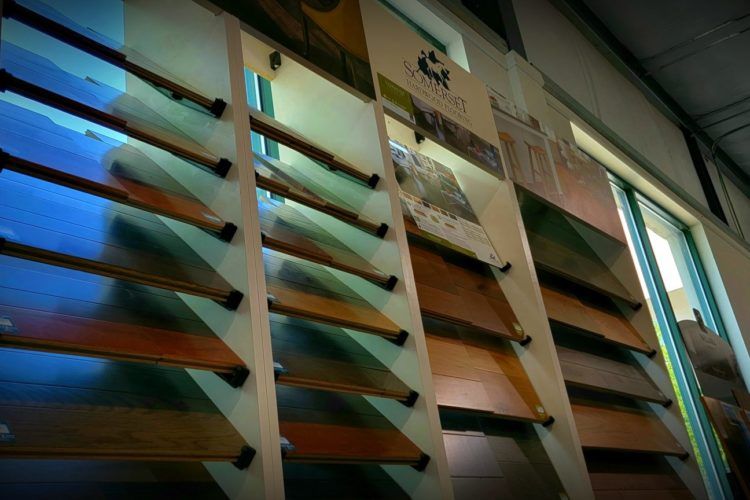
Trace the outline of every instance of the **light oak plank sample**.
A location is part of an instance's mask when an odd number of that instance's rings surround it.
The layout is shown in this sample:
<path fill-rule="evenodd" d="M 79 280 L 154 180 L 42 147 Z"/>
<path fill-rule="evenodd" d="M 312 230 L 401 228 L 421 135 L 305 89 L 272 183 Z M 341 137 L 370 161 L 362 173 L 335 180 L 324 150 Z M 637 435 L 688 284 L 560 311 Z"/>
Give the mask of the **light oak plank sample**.
<path fill-rule="evenodd" d="M 476 412 L 504 418 L 536 422 L 545 422 L 549 417 L 509 341 L 439 321 L 424 318 L 424 326 L 438 405 L 442 408 Z"/>
<path fill-rule="evenodd" d="M 178 369 L 157 368 L 56 355 L 0 350 L 0 413 L 14 438 L 0 442 L 0 456 L 9 458 L 72 459 L 102 460 L 233 461 L 238 459 L 245 444 L 244 440 L 205 396 L 186 373 Z"/>
<path fill-rule="evenodd" d="M 279 408 L 279 424 L 281 435 L 291 442 L 294 448 L 285 453 L 285 460 L 297 462 L 326 463 L 359 463 L 417 465 L 425 459 L 419 449 L 361 396 L 340 394 L 281 386 L 277 386 L 277 400 Z"/>

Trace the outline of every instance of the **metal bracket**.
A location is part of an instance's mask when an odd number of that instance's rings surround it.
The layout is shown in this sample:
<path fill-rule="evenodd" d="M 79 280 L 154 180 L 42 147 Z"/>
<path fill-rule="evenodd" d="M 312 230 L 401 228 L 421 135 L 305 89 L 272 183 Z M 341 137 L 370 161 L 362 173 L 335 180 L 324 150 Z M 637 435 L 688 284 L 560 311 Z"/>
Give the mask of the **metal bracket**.
<path fill-rule="evenodd" d="M 0 173 L 8 162 L 10 158 L 10 154 L 0 149 Z"/>
<path fill-rule="evenodd" d="M 653 358 L 656 356 L 657 352 L 657 350 L 655 349 L 653 349 L 648 353 L 645 355 L 649 358 Z"/>
<path fill-rule="evenodd" d="M 672 406 L 673 402 L 674 401 L 670 398 L 667 398 L 666 401 L 662 402 L 661 404 L 664 408 L 668 408 Z"/>
<path fill-rule="evenodd" d="M 250 465 L 253 459 L 256 454 L 256 450 L 248 445 L 243 446 L 237 459 L 232 463 L 237 469 L 242 470 L 247 469 Z"/>
<path fill-rule="evenodd" d="M 215 98 L 212 104 L 209 109 L 209 112 L 215 116 L 216 118 L 220 118 L 227 107 L 227 103 L 223 99 L 219 98 Z"/>
<path fill-rule="evenodd" d="M 425 136 L 415 131 L 414 134 L 416 143 L 418 144 L 422 144 L 426 140 Z"/>
<path fill-rule="evenodd" d="M 506 273 L 511 269 L 512 265 L 508 260 L 503 266 L 499 268 L 500 271 L 504 273 Z"/>
<path fill-rule="evenodd" d="M 398 401 L 401 402 L 404 406 L 409 407 L 413 407 L 417 400 L 419 396 L 419 392 L 412 390 L 410 390 L 408 397 L 404 400 Z"/>
<path fill-rule="evenodd" d="M 221 240 L 227 242 L 231 242 L 231 241 L 236 233 L 238 228 L 235 224 L 228 222 L 227 221 L 218 234 Z"/>
<path fill-rule="evenodd" d="M 395 287 L 398 281 L 398 277 L 394 276 L 396 275 L 391 275 L 384 286 L 385 290 L 392 291 Z M 1 164 L 0 166 L 0 171 L 1 169 Z"/>
<path fill-rule="evenodd" d="M 228 172 L 232 165 L 232 162 L 225 158 L 220 158 L 216 166 L 213 170 L 216 175 L 222 178 L 224 178 L 227 176 Z"/>
<path fill-rule="evenodd" d="M 380 179 L 379 175 L 377 174 L 372 174 L 370 178 L 369 178 L 366 185 L 372 189 L 375 189 Z"/>
<path fill-rule="evenodd" d="M 232 311 L 236 310 L 244 297 L 243 293 L 237 290 L 232 290 L 227 297 L 225 301 L 221 304 L 227 309 Z"/>
<path fill-rule="evenodd" d="M 291 452 L 295 451 L 296 447 L 286 438 L 282 436 L 280 436 L 280 443 L 282 459 L 285 458 L 288 453 Z"/>
<path fill-rule="evenodd" d="M 416 464 L 412 465 L 413 468 L 418 471 L 421 472 L 425 470 L 430 461 L 430 456 L 424 453 L 422 453 L 419 460 Z"/>
<path fill-rule="evenodd" d="M 389 228 L 389 226 L 385 223 L 381 223 L 376 232 L 376 235 L 381 238 L 384 238 Z"/>
<path fill-rule="evenodd" d="M 405 342 L 409 334 L 408 332 L 402 329 L 399 333 L 397 337 L 393 339 L 389 339 L 391 342 L 398 346 L 402 346 Z"/>
<path fill-rule="evenodd" d="M 520 345 L 525 347 L 526 346 L 531 343 L 533 339 L 532 337 L 527 335 L 520 341 L 519 342 Z"/>
<path fill-rule="evenodd" d="M 267 304 L 270 311 L 272 305 L 275 303 L 279 302 L 277 298 L 273 295 L 269 293 L 267 293 Z"/>
<path fill-rule="evenodd" d="M 247 379 L 250 373 L 249 369 L 243 366 L 236 366 L 231 372 L 227 373 L 222 373 L 216 372 L 217 375 L 226 382 L 233 388 L 238 388 L 242 386 Z"/>
<path fill-rule="evenodd" d="M 551 426 L 555 421 L 554 417 L 550 416 L 548 419 L 543 422 L 542 423 L 541 425 L 546 428 Z"/>

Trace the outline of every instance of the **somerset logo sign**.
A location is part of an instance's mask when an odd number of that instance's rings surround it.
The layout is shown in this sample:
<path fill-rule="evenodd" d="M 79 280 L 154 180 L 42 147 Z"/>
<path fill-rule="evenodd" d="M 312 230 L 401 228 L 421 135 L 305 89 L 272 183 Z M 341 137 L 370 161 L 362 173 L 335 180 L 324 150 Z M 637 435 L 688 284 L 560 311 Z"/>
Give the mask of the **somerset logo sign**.
<path fill-rule="evenodd" d="M 466 100 L 452 90 L 449 82 L 451 81 L 450 70 L 436 55 L 434 50 L 420 50 L 415 63 L 404 59 L 403 64 L 408 87 L 424 100 L 433 104 L 439 109 L 452 112 L 461 121 L 468 125 L 472 122 L 467 115 Z"/>
<path fill-rule="evenodd" d="M 450 90 L 448 83 L 450 79 L 450 72 L 440 60 L 436 56 L 434 50 L 431 50 L 428 56 L 422 49 L 418 58 L 417 63 L 420 72 L 435 82 L 441 84 L 446 90 Z"/>

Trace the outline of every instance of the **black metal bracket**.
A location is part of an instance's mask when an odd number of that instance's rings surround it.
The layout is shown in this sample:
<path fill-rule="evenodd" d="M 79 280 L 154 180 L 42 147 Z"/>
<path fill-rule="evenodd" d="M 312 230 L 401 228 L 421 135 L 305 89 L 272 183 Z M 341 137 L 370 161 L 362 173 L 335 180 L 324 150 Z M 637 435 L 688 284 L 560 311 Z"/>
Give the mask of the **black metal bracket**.
<path fill-rule="evenodd" d="M 368 180 L 366 185 L 372 189 L 375 189 L 380 179 L 380 178 L 378 174 L 372 174 Z"/>
<path fill-rule="evenodd" d="M 223 241 L 227 242 L 231 242 L 231 241 L 236 233 L 238 228 L 234 223 L 227 222 L 218 234 L 219 238 Z"/>
<path fill-rule="evenodd" d="M 215 98 L 208 111 L 217 118 L 221 117 L 227 106 L 227 102 L 220 98 Z"/>
<path fill-rule="evenodd" d="M 414 469 L 420 472 L 424 471 L 428 465 L 430 461 L 430 456 L 424 453 L 422 453 L 418 462 L 412 466 Z"/>
<path fill-rule="evenodd" d="M 413 407 L 419 397 L 419 393 L 417 391 L 411 390 L 410 391 L 408 397 L 405 399 L 400 401 L 404 406 L 409 407 Z"/>
<path fill-rule="evenodd" d="M 426 140 L 425 136 L 415 131 L 414 134 L 416 143 L 418 144 L 422 144 Z"/>
<path fill-rule="evenodd" d="M 281 56 L 280 52 L 279 51 L 275 51 L 269 54 L 269 62 L 271 70 L 275 71 L 276 70 L 282 65 Z"/>
<path fill-rule="evenodd" d="M 237 459 L 232 463 L 237 469 L 242 470 L 247 469 L 250 465 L 253 459 L 256 454 L 256 450 L 248 445 L 243 446 Z"/>
<path fill-rule="evenodd" d="M 645 355 L 649 358 L 653 358 L 656 356 L 657 352 L 657 350 L 655 349 L 653 349 L 648 353 Z"/>
<path fill-rule="evenodd" d="M 1 173 L 5 166 L 8 162 L 10 158 L 10 154 L 5 152 L 0 148 L 0 171 Z"/>
<path fill-rule="evenodd" d="M 504 273 L 506 273 L 511 269 L 512 265 L 508 260 L 503 266 L 499 268 L 500 271 Z"/>
<path fill-rule="evenodd" d="M 384 238 L 389 228 L 389 226 L 385 223 L 381 223 L 376 232 L 376 236 L 381 237 L 379 238 Z"/>
<path fill-rule="evenodd" d="M 0 69 L 0 92 L 5 92 L 7 89 L 7 83 L 10 77 L 10 73 L 6 70 L 4 69 Z"/>
<path fill-rule="evenodd" d="M 227 373 L 223 373 L 215 372 L 217 376 L 218 376 L 232 387 L 237 388 L 241 387 L 247 379 L 250 373 L 249 369 L 243 366 L 238 366 L 233 368 L 231 372 Z"/>
<path fill-rule="evenodd" d="M 532 337 L 527 335 L 521 340 L 519 342 L 520 345 L 525 347 L 526 346 L 531 343 L 533 339 Z"/>
<path fill-rule="evenodd" d="M 236 310 L 244 297 L 243 293 L 237 290 L 232 290 L 222 304 L 225 308 L 231 311 Z"/>
<path fill-rule="evenodd" d="M 631 308 L 635 311 L 637 311 L 641 309 L 643 305 L 641 302 L 638 302 L 634 304 L 631 304 Z"/>
<path fill-rule="evenodd" d="M 690 453 L 686 451 L 684 454 L 678 456 L 679 459 L 684 462 L 685 461 L 687 461 L 690 457 Z"/>
<path fill-rule="evenodd" d="M 216 175 L 222 178 L 226 177 L 232 165 L 232 162 L 225 158 L 220 158 L 213 170 Z"/>
<path fill-rule="evenodd" d="M 389 339 L 391 342 L 398 346 L 403 346 L 409 334 L 407 331 L 402 329 L 399 333 L 397 337 L 393 339 Z"/>
<path fill-rule="evenodd" d="M 274 373 L 274 379 L 276 382 L 279 378 L 279 377 L 288 373 L 289 373 L 287 369 L 282 366 L 280 362 L 275 362 L 273 363 Z"/>
<path fill-rule="evenodd" d="M 668 408 L 672 406 L 673 402 L 674 401 L 670 398 L 668 398 L 663 402 L 661 404 L 664 408 Z"/>
<path fill-rule="evenodd" d="M 396 275 L 391 275 L 388 279 L 384 286 L 385 290 L 392 291 L 395 287 L 398 281 L 398 277 L 394 276 Z M 0 172 L 2 169 L 2 162 L 0 158 Z"/>
<path fill-rule="evenodd" d="M 552 416 L 551 415 L 548 419 L 541 423 L 542 426 L 546 428 L 551 426 L 555 422 L 555 418 Z"/>

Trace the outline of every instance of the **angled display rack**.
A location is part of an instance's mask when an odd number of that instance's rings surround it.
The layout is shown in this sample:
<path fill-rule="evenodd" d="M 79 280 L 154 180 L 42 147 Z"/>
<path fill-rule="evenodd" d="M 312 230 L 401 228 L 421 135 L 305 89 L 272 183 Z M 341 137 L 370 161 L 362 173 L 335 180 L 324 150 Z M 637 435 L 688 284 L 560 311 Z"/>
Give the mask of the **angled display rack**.
<path fill-rule="evenodd" d="M 89 132 L 87 135 L 79 134 L 56 124 L 44 116 L 0 101 L 0 127 L 3 131 L 0 147 L 6 154 L 0 167 L 80 190 L 118 202 L 195 225 L 212 233 L 229 242 L 237 229 L 235 225 L 224 221 L 202 203 L 151 160 L 132 147 L 112 139 Z"/>
<path fill-rule="evenodd" d="M 376 174 L 367 174 L 348 164 L 343 160 L 304 139 L 301 135 L 293 131 L 278 121 L 257 110 L 251 110 L 250 116 L 251 130 L 292 149 L 314 160 L 325 168 L 348 177 L 373 189 L 377 186 L 380 177 Z"/>
<path fill-rule="evenodd" d="M 404 384 L 379 361 L 345 332 L 338 328 L 277 316 L 272 317 L 271 330 L 277 383 L 284 385 L 346 393 L 374 396 L 395 399 L 409 405 L 413 404 L 418 395 Z"/>
<path fill-rule="evenodd" d="M 139 54 L 98 33 L 83 27 L 42 1 L 32 0 L 10 0 L 3 3 L 3 16 L 14 19 L 59 40 L 64 43 L 77 48 L 124 70 L 142 79 L 176 100 L 187 100 L 195 107 L 210 113 L 219 118 L 227 105 L 221 98 L 209 99 L 182 82 L 177 82 L 174 77 Z"/>
<path fill-rule="evenodd" d="M 282 451 L 285 461 L 342 464 L 368 463 L 402 465 L 424 468 L 430 460 L 411 441 L 394 427 L 379 412 L 360 396 L 338 394 L 287 387 L 278 387 L 277 392 L 280 432 L 285 441 L 282 445 Z"/>
<path fill-rule="evenodd" d="M 177 371 L 163 372 L 156 368 L 135 368 L 122 364 L 57 356 L 1 350 L 3 389 L 0 393 L 3 421 L 13 433 L 13 439 L 0 441 L 0 455 L 6 458 L 193 461 L 219 461 L 234 462 L 240 468 L 247 467 L 254 454 L 237 432 L 201 393 L 187 375 Z M 55 373 L 67 373 L 68 383 L 60 387 Z"/>
<path fill-rule="evenodd" d="M 4 41 L 2 48 L 3 54 L 0 72 L 0 89 L 10 91 L 98 124 L 172 153 L 221 177 L 225 177 L 232 163 L 226 159 L 217 157 L 188 137 L 137 99 L 127 94 L 91 79 L 83 79 L 61 70 L 50 60 Z"/>

